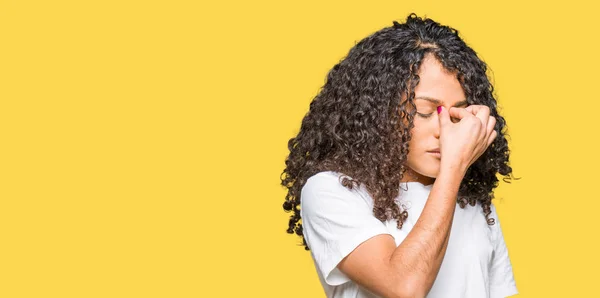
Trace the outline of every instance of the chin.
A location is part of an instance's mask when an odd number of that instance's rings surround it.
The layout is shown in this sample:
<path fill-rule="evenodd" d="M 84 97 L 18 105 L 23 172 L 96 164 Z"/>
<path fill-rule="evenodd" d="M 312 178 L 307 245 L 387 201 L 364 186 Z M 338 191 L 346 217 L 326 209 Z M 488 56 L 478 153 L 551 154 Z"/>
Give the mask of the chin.
<path fill-rule="evenodd" d="M 435 172 L 437 173 L 428 174 L 424 174 L 424 176 L 431 178 L 435 178 L 433 179 L 437 178 L 437 177 L 439 173 Z"/>
<path fill-rule="evenodd" d="M 428 168 L 421 171 L 417 171 L 417 173 L 421 174 L 423 176 L 436 179 L 439 174 L 439 167 L 434 167 L 436 168 Z"/>
<path fill-rule="evenodd" d="M 432 160 L 430 156 L 426 156 L 427 158 L 423 157 L 423 158 L 409 160 L 408 165 L 413 171 L 422 176 L 435 179 L 439 175 L 440 169 L 440 160 L 438 159 Z"/>

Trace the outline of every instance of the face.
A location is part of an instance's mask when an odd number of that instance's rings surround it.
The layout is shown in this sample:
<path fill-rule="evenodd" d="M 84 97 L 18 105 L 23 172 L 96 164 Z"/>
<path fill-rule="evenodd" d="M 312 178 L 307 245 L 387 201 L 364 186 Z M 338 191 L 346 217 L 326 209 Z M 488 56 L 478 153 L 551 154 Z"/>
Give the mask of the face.
<path fill-rule="evenodd" d="M 419 73 L 420 80 L 415 90 L 415 97 L 414 101 L 417 113 L 414 118 L 414 126 L 411 131 L 412 137 L 409 143 L 409 153 L 407 159 L 407 164 L 409 168 L 401 181 L 416 181 L 428 185 L 433 183 L 440 170 L 440 156 L 429 151 L 439 151 L 439 142 L 440 126 L 437 111 L 437 106 L 442 106 L 447 109 L 454 107 L 464 108 L 468 106 L 464 92 L 455 74 L 448 72 L 431 54 L 423 58 Z"/>

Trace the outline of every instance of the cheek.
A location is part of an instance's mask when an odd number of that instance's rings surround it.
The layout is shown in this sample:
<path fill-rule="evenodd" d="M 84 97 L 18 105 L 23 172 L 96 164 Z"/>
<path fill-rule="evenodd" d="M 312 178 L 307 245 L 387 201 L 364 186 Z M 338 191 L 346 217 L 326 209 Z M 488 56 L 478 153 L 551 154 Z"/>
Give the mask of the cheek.
<path fill-rule="evenodd" d="M 425 145 L 428 137 L 427 133 L 422 130 L 420 130 L 415 127 L 412 131 L 411 135 L 411 139 L 409 142 L 409 150 L 408 159 L 410 159 L 413 164 L 417 163 L 425 157 L 426 157 L 425 152 L 427 148 L 424 147 L 424 143 Z"/>
<path fill-rule="evenodd" d="M 419 150 L 419 145 L 423 143 L 422 141 L 425 137 L 424 131 L 423 130 L 416 127 L 414 127 L 411 132 L 411 139 L 409 142 L 409 146 L 412 150 L 412 148 Z"/>
<path fill-rule="evenodd" d="M 418 134 L 413 134 L 410 141 L 409 142 L 409 152 L 407 158 L 409 163 L 413 165 L 423 158 L 421 157 L 423 152 L 422 148 L 420 146 L 422 143 L 420 139 Z"/>

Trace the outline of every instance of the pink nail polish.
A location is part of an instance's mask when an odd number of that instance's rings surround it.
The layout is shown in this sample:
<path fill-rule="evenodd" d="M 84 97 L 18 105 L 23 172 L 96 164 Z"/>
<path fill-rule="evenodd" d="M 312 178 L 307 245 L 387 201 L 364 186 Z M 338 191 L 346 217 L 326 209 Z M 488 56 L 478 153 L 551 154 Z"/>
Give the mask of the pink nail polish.
<path fill-rule="evenodd" d="M 442 107 L 440 106 L 437 107 L 437 112 L 438 114 L 441 113 Z"/>

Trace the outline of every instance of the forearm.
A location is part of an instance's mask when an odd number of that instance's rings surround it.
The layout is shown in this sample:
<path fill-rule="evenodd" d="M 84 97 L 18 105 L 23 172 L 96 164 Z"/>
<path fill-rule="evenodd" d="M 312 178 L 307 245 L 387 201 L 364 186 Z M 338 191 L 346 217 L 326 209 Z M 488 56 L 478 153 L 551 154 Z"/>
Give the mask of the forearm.
<path fill-rule="evenodd" d="M 404 287 L 400 292 L 410 296 L 424 297 L 430 290 L 437 275 L 446 251 L 456 204 L 456 198 L 461 181 L 464 176 L 464 169 L 457 167 L 444 167 L 440 172 L 431 190 L 426 204 L 417 222 L 404 240 L 395 250 L 391 257 L 390 262 L 394 272 L 399 273 L 398 277 Z"/>

